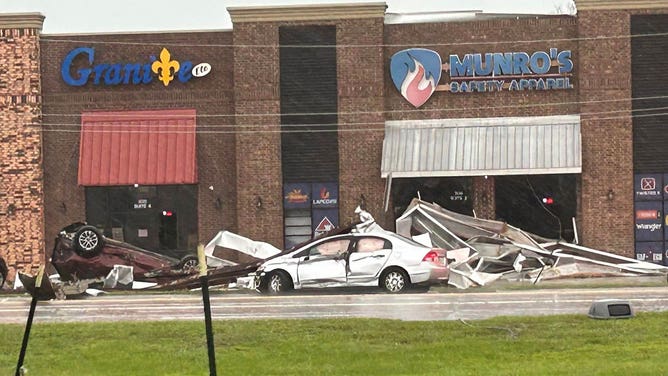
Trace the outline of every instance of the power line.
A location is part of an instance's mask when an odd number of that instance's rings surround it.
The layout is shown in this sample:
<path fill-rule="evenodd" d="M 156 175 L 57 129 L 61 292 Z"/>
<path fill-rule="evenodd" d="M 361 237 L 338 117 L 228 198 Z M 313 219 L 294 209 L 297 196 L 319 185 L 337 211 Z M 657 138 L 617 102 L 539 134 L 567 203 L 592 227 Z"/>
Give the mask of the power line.
<path fill-rule="evenodd" d="M 40 41 L 51 43 L 110 44 L 122 45 L 165 46 L 200 47 L 241 48 L 372 48 L 403 47 L 409 46 L 413 47 L 448 46 L 482 45 L 497 44 L 510 44 L 552 42 L 566 42 L 599 41 L 615 39 L 668 36 L 668 32 L 663 33 L 625 34 L 604 36 L 565 38 L 557 38 L 525 40 L 481 41 L 433 43 L 414 43 L 392 44 L 331 44 L 297 45 L 263 44 L 206 44 L 186 43 L 164 42 L 132 42 L 105 40 L 79 39 L 40 38 Z M 224 32 L 210 31 L 213 33 L 226 33 Z M 147 34 L 137 35 L 145 38 Z"/>
<path fill-rule="evenodd" d="M 356 132 L 385 131 L 385 121 L 379 122 L 356 123 L 350 124 L 342 123 L 339 125 L 358 125 L 377 126 L 368 128 L 347 128 L 313 129 L 298 130 L 284 129 L 277 124 L 251 126 L 257 128 L 265 128 L 269 126 L 273 126 L 277 129 L 240 130 L 236 129 L 228 130 L 208 130 L 196 128 L 195 132 L 199 134 L 263 134 L 280 133 L 284 134 L 295 133 L 341 133 Z M 586 117 L 580 122 L 590 121 L 613 120 L 668 116 L 668 112 L 660 112 L 662 113 L 638 114 L 627 114 L 614 116 L 592 117 Z M 123 133 L 133 133 L 142 134 L 151 133 L 190 134 L 192 131 L 149 129 L 143 129 L 141 130 L 124 130 Z M 50 127 L 52 124 L 31 123 L 26 125 L 32 127 L 42 127 L 42 132 L 80 133 L 78 125 L 66 124 L 78 129 L 43 129 L 44 126 Z M 116 130 L 94 129 L 85 132 L 104 133 L 116 133 L 120 131 Z M 544 126 L 557 125 L 565 125 L 572 124 L 572 122 L 559 122 L 558 121 L 548 124 L 544 124 Z M 443 128 L 438 126 L 433 126 L 429 127 L 421 127 L 418 129 L 438 129 Z M 621 111 L 624 112 L 631 112 L 631 110 Z"/>
<path fill-rule="evenodd" d="M 280 125 L 286 128 L 317 128 L 349 126 L 361 126 L 381 124 L 385 124 L 385 121 L 373 121 L 371 122 L 347 122 L 325 123 L 312 123 L 290 124 L 278 123 L 244 124 L 198 124 L 197 129 L 216 128 L 256 128 Z M 604 111 L 586 112 L 572 115 L 588 116 L 620 113 L 668 110 L 668 106 L 660 107 L 637 109 L 628 109 Z M 160 128 L 180 128 L 184 125 L 174 124 L 125 124 L 129 127 L 141 127 L 145 129 Z M 40 124 L 49 126 L 72 127 L 80 128 L 81 123 L 61 123 L 47 122 Z M 116 124 L 101 123 L 93 126 L 103 128 L 117 127 Z M 550 124 L 545 124 L 546 126 L 551 125 L 570 124 L 570 122 L 564 123 L 555 122 Z M 636 115 L 636 117 L 649 116 L 653 116 L 658 114 L 647 114 L 643 115 Z M 452 120 L 457 118 L 446 118 L 444 119 L 426 119 L 429 120 Z M 422 119 L 409 119 L 414 121 L 424 120 Z M 591 120 L 589 117 L 584 120 Z M 551 115 L 555 117 L 561 115 Z"/>
<path fill-rule="evenodd" d="M 668 95 L 660 96 L 593 100 L 585 101 L 555 102 L 518 104 L 494 106 L 461 107 L 455 108 L 424 109 L 392 110 L 375 111 L 329 112 L 289 113 L 259 113 L 241 114 L 237 113 L 231 114 L 196 114 L 197 118 L 226 117 L 270 117 L 293 116 L 322 116 L 331 115 L 346 116 L 355 115 L 386 114 L 421 113 L 436 112 L 467 111 L 502 109 L 511 108 L 524 108 L 581 105 L 610 103 L 662 99 L 668 99 Z M 173 119 L 190 119 L 191 115 L 185 115 L 181 116 L 166 114 L 160 114 L 146 115 L 117 112 L 113 117 L 121 119 L 125 117 L 140 120 L 145 119 L 147 120 L 164 118 Z M 42 116 L 49 117 L 81 117 L 82 113 L 43 113 Z M 107 111 L 103 110 L 99 112 L 87 112 L 85 116 L 93 118 L 109 116 Z M 636 109 L 632 111 L 638 111 L 651 110 L 651 107 L 647 109 Z M 129 110 L 129 112 L 136 111 L 143 111 L 141 110 Z"/>

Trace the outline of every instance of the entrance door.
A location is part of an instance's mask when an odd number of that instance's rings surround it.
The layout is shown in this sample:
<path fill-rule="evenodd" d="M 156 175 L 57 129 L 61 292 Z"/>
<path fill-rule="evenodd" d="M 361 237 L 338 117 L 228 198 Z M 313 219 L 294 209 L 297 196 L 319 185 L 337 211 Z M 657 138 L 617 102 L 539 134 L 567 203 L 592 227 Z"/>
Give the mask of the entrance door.
<path fill-rule="evenodd" d="M 86 221 L 103 230 L 105 236 L 153 251 L 177 257 L 184 252 L 194 252 L 197 244 L 197 186 L 191 185 L 170 186 L 86 187 Z"/>
<path fill-rule="evenodd" d="M 572 218 L 576 216 L 577 204 L 576 189 L 577 183 L 575 174 L 555 175 L 495 176 L 495 190 L 496 212 L 497 218 L 523 230 L 542 236 L 555 239 L 562 238 L 568 241 L 573 240 Z"/>
<path fill-rule="evenodd" d="M 158 235 L 159 239 L 159 249 L 166 249 L 170 250 L 177 249 L 178 245 L 177 221 L 177 217 L 176 212 L 164 210 L 160 215 L 160 223 Z"/>
<path fill-rule="evenodd" d="M 133 215 L 128 215 L 124 227 L 124 234 L 126 242 L 145 249 L 152 250 L 158 250 L 160 243 L 158 228 L 158 216 L 155 210 L 147 210 L 140 213 L 135 212 Z"/>

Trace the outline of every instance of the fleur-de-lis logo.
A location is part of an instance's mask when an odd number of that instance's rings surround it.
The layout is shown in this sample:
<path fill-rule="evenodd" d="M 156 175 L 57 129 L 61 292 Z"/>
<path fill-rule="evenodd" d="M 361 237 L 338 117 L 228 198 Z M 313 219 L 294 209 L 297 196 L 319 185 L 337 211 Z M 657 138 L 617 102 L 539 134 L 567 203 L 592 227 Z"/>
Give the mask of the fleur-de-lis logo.
<path fill-rule="evenodd" d="M 160 54 L 160 60 L 152 63 L 151 67 L 153 72 L 159 75 L 159 80 L 163 82 L 164 86 L 168 86 L 170 81 L 172 81 L 177 71 L 179 70 L 180 66 L 179 62 L 175 60 L 170 60 L 171 56 L 169 52 L 166 48 L 163 48 Z"/>

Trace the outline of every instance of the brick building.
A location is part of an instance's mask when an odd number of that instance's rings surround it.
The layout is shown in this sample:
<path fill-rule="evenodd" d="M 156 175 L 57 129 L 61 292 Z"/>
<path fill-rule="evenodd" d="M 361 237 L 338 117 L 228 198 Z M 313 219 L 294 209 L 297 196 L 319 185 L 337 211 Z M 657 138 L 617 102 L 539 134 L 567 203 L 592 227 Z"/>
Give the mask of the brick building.
<path fill-rule="evenodd" d="M 39 37 L 44 17 L 37 14 L 8 14 L 0 16 L 0 114 L 2 126 L 0 132 L 0 255 L 4 259 L 10 268 L 19 268 L 29 271 L 44 261 L 44 221 L 45 217 L 43 171 L 42 165 L 43 153 L 43 141 L 40 126 L 40 120 L 42 101 L 41 91 L 40 52 Z M 10 280 L 14 273 L 10 271 Z"/>
<path fill-rule="evenodd" d="M 581 244 L 634 257 L 634 253 L 657 260 L 664 252 L 662 184 L 668 184 L 668 154 L 661 150 L 663 135 L 660 129 L 667 92 L 659 83 L 668 70 L 660 65 L 659 53 L 668 40 L 668 1 L 618 1 L 578 0 L 578 16 L 533 16 L 473 14 L 463 20 L 433 18 L 411 23 L 397 22 L 382 3 L 230 8 L 234 30 L 220 31 L 68 35 L 40 35 L 42 15 L 0 15 L 0 102 L 1 110 L 0 253 L 12 270 L 30 270 L 48 257 L 53 237 L 65 224 L 85 220 L 104 229 L 106 235 L 162 252 L 191 249 L 223 228 L 279 246 L 288 246 L 333 226 L 351 223 L 355 206 L 364 204 L 382 226 L 391 229 L 395 218 L 416 195 L 453 210 L 486 218 L 497 218 L 545 236 L 573 239 L 577 232 Z"/>

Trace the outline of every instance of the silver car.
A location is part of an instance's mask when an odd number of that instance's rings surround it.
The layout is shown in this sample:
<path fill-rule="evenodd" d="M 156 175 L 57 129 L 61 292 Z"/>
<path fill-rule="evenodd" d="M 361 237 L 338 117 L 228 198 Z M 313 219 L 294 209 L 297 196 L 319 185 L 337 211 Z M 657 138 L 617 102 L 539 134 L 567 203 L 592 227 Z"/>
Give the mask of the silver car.
<path fill-rule="evenodd" d="M 381 230 L 368 233 L 349 233 L 330 236 L 314 240 L 288 253 L 264 262 L 255 273 L 255 287 L 264 292 L 275 294 L 294 289 L 359 286 L 378 286 L 391 293 L 401 293 L 413 285 L 428 285 L 447 281 L 448 273 L 445 250 L 427 247 L 394 233 Z"/>

